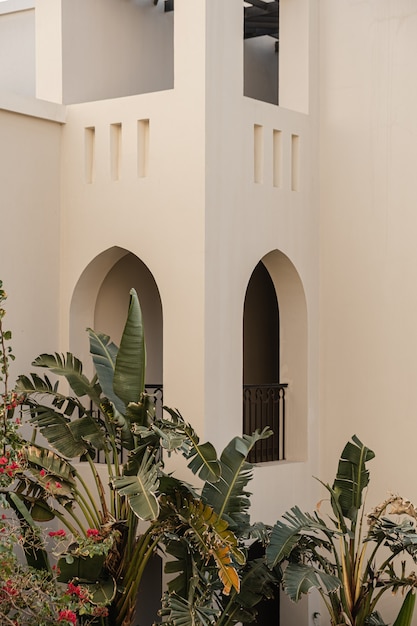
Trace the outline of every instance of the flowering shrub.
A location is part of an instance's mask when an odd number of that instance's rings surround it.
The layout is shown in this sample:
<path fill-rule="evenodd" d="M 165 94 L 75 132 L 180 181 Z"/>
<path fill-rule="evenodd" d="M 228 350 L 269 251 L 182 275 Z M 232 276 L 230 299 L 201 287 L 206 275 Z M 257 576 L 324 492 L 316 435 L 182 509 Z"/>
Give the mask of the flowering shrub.
<path fill-rule="evenodd" d="M 102 602 L 94 602 L 93 594 L 75 579 L 63 584 L 59 579 L 60 571 L 56 564 L 50 568 L 47 560 L 42 568 L 22 564 L 17 556 L 21 552 L 30 553 L 35 565 L 37 551 L 44 551 L 45 542 L 39 528 L 29 522 L 20 525 L 9 505 L 16 486 L 23 481 L 31 481 L 30 474 L 24 474 L 28 468 L 27 442 L 19 435 L 20 415 L 15 415 L 23 400 L 22 396 L 9 389 L 9 365 L 14 356 L 8 343 L 12 336 L 10 331 L 4 329 L 3 324 L 5 313 L 3 305 L 7 297 L 0 280 L 0 382 L 4 390 L 0 395 L 0 507 L 3 511 L 0 518 L 0 626 L 54 626 L 58 624 L 78 626 L 80 618 L 84 626 L 91 623 L 103 624 L 108 612 Z M 86 537 L 71 537 L 64 529 L 48 532 L 50 537 L 60 542 L 66 542 L 65 549 L 70 545 L 84 555 L 107 554 L 113 541 L 111 536 L 104 537 L 95 529 L 90 529 Z M 42 469 L 37 472 L 47 495 L 65 494 L 65 488 L 50 470 Z M 25 519 L 25 514 L 21 513 L 20 518 Z M 15 508 L 19 509 L 18 500 Z"/>
<path fill-rule="evenodd" d="M 75 581 L 63 584 L 58 581 L 59 571 L 55 566 L 51 573 L 20 564 L 15 549 L 22 545 L 23 539 L 18 526 L 3 513 L 0 520 L 0 625 L 5 626 L 54 626 L 58 623 L 63 625 L 70 624 L 75 626 L 79 625 L 78 616 L 84 616 L 82 624 L 87 625 L 97 618 L 103 618 L 107 616 L 107 610 L 103 605 L 94 603 L 91 594 L 87 588 Z M 51 531 L 49 535 L 60 539 L 66 535 L 65 531 Z"/>
<path fill-rule="evenodd" d="M 48 535 L 54 540 L 56 545 L 54 553 L 57 557 L 65 558 L 67 563 L 71 563 L 74 557 L 88 557 L 101 556 L 106 557 L 114 544 L 115 540 L 119 535 L 118 531 L 113 531 L 105 535 L 97 529 L 88 528 L 86 532 L 86 537 L 78 535 L 75 537 L 63 529 L 48 532 Z"/>

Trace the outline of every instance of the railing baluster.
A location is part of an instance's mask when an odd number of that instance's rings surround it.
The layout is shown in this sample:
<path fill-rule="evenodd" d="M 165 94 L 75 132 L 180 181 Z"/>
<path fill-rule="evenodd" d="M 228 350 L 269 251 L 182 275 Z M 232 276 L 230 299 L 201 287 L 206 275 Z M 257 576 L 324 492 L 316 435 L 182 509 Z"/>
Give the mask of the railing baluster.
<path fill-rule="evenodd" d="M 262 429 L 268 426 L 272 429 L 274 434 L 269 439 L 258 442 L 254 447 L 249 456 L 249 461 L 255 463 L 285 459 L 285 390 L 288 384 L 259 384 L 243 385 L 243 429 L 245 434 L 251 434 L 257 429 Z"/>

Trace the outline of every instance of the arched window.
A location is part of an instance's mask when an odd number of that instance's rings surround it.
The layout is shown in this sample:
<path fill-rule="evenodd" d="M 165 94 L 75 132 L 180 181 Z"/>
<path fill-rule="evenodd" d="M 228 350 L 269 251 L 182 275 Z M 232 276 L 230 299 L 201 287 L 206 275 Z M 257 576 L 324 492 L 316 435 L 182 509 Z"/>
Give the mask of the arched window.
<path fill-rule="evenodd" d="M 243 432 L 249 434 L 268 425 L 273 431 L 273 436 L 266 440 L 257 443 L 249 459 L 254 462 L 281 460 L 285 459 L 285 385 L 280 384 L 279 376 L 280 368 L 279 309 L 275 287 L 268 271 L 263 263 L 259 262 L 252 274 L 247 288 L 244 307 L 243 344 Z"/>
<path fill-rule="evenodd" d="M 307 412 L 308 408 L 307 385 L 307 312 L 305 295 L 301 277 L 291 260 L 282 251 L 274 250 L 264 256 L 253 271 L 247 286 L 243 314 L 243 432 L 249 434 L 268 425 L 273 430 L 274 436 L 256 445 L 250 458 L 250 462 L 282 461 L 299 461 L 307 458 Z"/>

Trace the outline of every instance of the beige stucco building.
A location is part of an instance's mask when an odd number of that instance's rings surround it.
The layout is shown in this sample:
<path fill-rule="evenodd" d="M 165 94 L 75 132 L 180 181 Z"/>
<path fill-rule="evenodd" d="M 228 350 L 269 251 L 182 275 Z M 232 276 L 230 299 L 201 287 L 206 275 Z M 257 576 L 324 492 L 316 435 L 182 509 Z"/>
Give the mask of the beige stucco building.
<path fill-rule="evenodd" d="M 8 0 L 0 2 L 0 133 L 1 221 L 0 274 L 8 293 L 8 322 L 13 332 L 18 374 L 41 352 L 71 350 L 84 359 L 88 352 L 85 327 L 92 326 L 119 339 L 131 286 L 138 290 L 144 312 L 149 357 L 148 384 L 163 384 L 164 403 L 178 408 L 202 435 L 220 448 L 244 427 L 242 415 L 253 386 L 267 386 L 278 400 L 278 440 L 268 462 L 258 463 L 252 488 L 253 517 L 271 523 L 294 503 L 310 510 L 322 494 L 312 475 L 331 482 L 342 445 L 355 432 L 375 453 L 369 504 L 382 500 L 390 489 L 417 501 L 415 443 L 417 435 L 416 385 L 417 371 L 417 214 L 416 209 L 417 111 L 417 16 L 415 0 L 280 0 L 278 45 L 278 0 L 171 0 Z M 315 598 L 298 608 L 283 606 L 282 625 L 311 624 Z M 285 397 L 285 429 L 282 424 L 282 393 Z"/>

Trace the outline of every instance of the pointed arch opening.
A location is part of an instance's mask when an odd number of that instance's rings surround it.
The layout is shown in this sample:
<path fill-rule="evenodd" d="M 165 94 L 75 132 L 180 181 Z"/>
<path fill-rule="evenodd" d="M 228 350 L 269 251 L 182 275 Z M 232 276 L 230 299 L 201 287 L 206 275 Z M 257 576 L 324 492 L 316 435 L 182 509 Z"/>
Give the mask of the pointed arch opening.
<path fill-rule="evenodd" d="M 275 433 L 269 439 L 257 443 L 250 459 L 252 463 L 305 459 L 307 454 L 307 316 L 305 295 L 300 277 L 295 267 L 286 255 L 276 249 L 263 257 L 252 272 L 246 291 L 243 319 L 243 432 L 248 434 L 268 426 Z"/>
<path fill-rule="evenodd" d="M 141 306 L 144 324 L 147 350 L 146 386 L 162 388 L 163 366 L 163 327 L 162 304 L 157 284 L 151 272 L 144 262 L 134 254 L 122 248 L 114 247 L 102 253 L 90 262 L 80 277 L 73 293 L 70 314 L 70 347 L 84 362 L 88 362 L 88 339 L 84 329 L 89 327 L 109 335 L 115 343 L 119 345 L 125 322 L 129 303 L 129 293 L 132 286 L 137 291 Z"/>
<path fill-rule="evenodd" d="M 80 276 L 73 293 L 70 310 L 70 349 L 85 363 L 90 363 L 88 339 L 85 329 L 89 327 L 109 335 L 115 343 L 119 345 L 129 305 L 129 293 L 132 286 L 137 291 L 142 310 L 147 352 L 147 364 L 145 384 L 149 392 L 156 392 L 156 409 L 162 413 L 163 355 L 163 323 L 162 304 L 158 287 L 153 275 L 145 263 L 134 254 L 120 247 L 113 247 L 96 256 L 88 265 Z M 154 555 L 147 565 L 138 594 L 137 615 L 139 615 L 139 604 L 141 623 L 149 625 L 154 622 L 154 617 L 159 608 L 163 587 L 162 560 L 161 555 Z M 107 470 L 102 470 L 100 464 L 103 460 L 98 454 L 96 458 L 98 472 L 103 477 L 107 477 Z"/>

